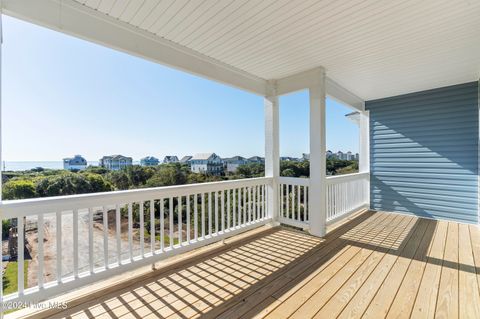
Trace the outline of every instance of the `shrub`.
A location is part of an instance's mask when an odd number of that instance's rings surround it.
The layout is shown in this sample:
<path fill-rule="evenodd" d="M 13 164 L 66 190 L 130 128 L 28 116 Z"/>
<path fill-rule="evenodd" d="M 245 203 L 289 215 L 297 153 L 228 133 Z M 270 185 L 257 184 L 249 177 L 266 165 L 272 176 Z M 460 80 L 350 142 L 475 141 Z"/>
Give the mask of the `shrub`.
<path fill-rule="evenodd" d="M 33 198 L 37 196 L 37 194 L 34 183 L 32 181 L 24 180 L 11 180 L 4 184 L 3 189 L 3 198 L 8 200 L 19 199 Z"/>

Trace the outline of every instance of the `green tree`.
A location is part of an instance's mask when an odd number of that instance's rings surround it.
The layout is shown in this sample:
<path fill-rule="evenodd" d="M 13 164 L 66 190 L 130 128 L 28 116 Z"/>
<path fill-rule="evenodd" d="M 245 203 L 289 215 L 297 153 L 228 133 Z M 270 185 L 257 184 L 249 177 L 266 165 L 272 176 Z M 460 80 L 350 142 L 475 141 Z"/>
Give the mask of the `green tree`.
<path fill-rule="evenodd" d="M 119 170 L 121 171 L 112 171 L 108 173 L 106 177 L 109 182 L 118 190 L 126 190 L 130 188 L 130 181 L 128 175 L 124 170 Z"/>
<path fill-rule="evenodd" d="M 155 173 L 148 180 L 146 184 L 149 187 L 155 187 L 186 184 L 187 180 L 187 177 L 185 172 L 180 165 L 170 164 L 166 165 L 161 165 Z"/>
<path fill-rule="evenodd" d="M 91 185 L 83 175 L 74 173 L 65 173 L 60 175 L 48 176 L 44 178 L 40 179 L 36 186 L 36 191 L 41 197 L 52 196 L 72 195 L 76 194 L 91 193 L 92 189 Z"/>
<path fill-rule="evenodd" d="M 103 175 L 107 174 L 110 171 L 106 169 L 106 168 L 98 166 L 89 166 L 84 170 L 81 172 L 85 174 L 91 173 Z"/>
<path fill-rule="evenodd" d="M 155 172 L 153 168 L 149 167 L 143 167 L 139 165 L 132 165 L 134 166 L 130 166 L 125 169 L 125 173 L 127 174 L 130 186 L 140 186 L 145 184 L 149 178 L 153 176 L 154 172 Z"/>
<path fill-rule="evenodd" d="M 113 187 L 111 183 L 109 182 L 99 174 L 98 174 L 89 173 L 84 175 L 91 187 L 93 193 L 94 192 L 103 192 L 112 191 Z"/>
<path fill-rule="evenodd" d="M 289 168 L 286 168 L 288 169 L 284 169 L 281 173 L 281 176 L 288 177 L 296 177 L 295 171 L 293 169 Z"/>
<path fill-rule="evenodd" d="M 33 182 L 29 180 L 11 180 L 4 184 L 3 189 L 3 198 L 8 200 L 19 199 L 32 198 L 37 197 L 37 193 Z"/>
<path fill-rule="evenodd" d="M 264 165 L 259 163 L 251 163 L 247 164 L 241 165 L 237 168 L 236 173 L 236 175 L 246 178 L 259 177 L 264 176 Z"/>
<path fill-rule="evenodd" d="M 7 238 L 9 234 L 9 230 L 11 226 L 11 219 L 5 219 L 3 220 L 2 221 L 2 239 L 6 239 Z"/>

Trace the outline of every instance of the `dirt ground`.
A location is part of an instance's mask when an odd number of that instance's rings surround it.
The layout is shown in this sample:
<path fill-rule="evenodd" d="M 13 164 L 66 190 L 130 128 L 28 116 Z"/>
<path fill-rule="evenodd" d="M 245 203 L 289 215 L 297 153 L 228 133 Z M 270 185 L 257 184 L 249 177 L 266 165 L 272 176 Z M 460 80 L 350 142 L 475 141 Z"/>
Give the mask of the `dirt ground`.
<path fill-rule="evenodd" d="M 51 214 L 44 217 L 44 283 L 56 280 L 56 222 L 55 215 Z M 26 248 L 30 254 L 31 260 L 28 267 L 28 286 L 31 287 L 38 285 L 38 225 L 36 217 L 29 217 L 26 222 Z M 62 214 L 62 237 L 61 241 L 62 253 L 62 276 L 67 276 L 73 274 L 73 214 Z M 89 269 L 88 212 L 83 213 L 79 212 L 78 228 L 79 238 L 78 244 L 79 258 L 79 272 L 86 271 Z M 94 252 L 94 263 L 96 267 L 104 266 L 104 238 L 102 213 L 94 214 L 93 240 Z M 116 262 L 117 258 L 115 213 L 108 213 L 108 259 L 109 263 Z M 121 223 L 121 243 L 122 259 L 128 258 L 128 218 L 122 218 Z M 133 252 L 134 256 L 140 254 L 140 229 L 135 224 L 133 234 Z M 144 247 L 145 251 L 150 250 L 150 239 L 146 238 Z M 168 234 L 168 222 L 165 227 L 165 233 Z M 160 243 L 156 241 L 156 249 L 160 248 Z"/>

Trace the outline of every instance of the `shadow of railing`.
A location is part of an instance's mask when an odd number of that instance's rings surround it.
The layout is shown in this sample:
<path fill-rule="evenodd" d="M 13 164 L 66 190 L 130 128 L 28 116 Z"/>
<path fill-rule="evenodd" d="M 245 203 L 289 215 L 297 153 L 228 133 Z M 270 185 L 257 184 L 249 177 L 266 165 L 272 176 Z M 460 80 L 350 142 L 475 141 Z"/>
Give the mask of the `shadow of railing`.
<path fill-rule="evenodd" d="M 336 229 L 322 240 L 305 234 L 283 229 L 273 229 L 243 240 L 238 243 L 225 245 L 221 250 L 203 254 L 180 264 L 169 270 L 157 274 L 133 285 L 110 293 L 89 304 L 80 305 L 68 310 L 71 318 L 74 314 L 82 313 L 92 318 L 105 314 L 112 318 L 119 318 L 127 314 L 136 318 L 148 316 L 163 318 L 173 317 L 180 318 L 200 317 L 205 318 L 246 316 L 255 315 L 255 306 L 260 305 L 264 307 L 275 300 L 270 296 L 289 291 L 347 247 L 354 247 L 410 258 L 457 269 L 463 269 L 460 264 L 427 256 L 430 244 L 418 245 L 413 254 L 403 249 L 407 241 L 416 236 L 422 242 L 432 242 L 437 225 L 437 221 L 429 221 L 429 227 L 421 227 L 423 233 L 418 237 L 419 226 L 422 220 L 418 219 L 403 229 L 395 229 L 395 225 L 387 225 L 396 232 L 395 244 L 390 243 L 389 232 L 373 232 L 374 244 L 362 239 L 361 227 L 372 223 L 375 229 L 375 213 L 367 212 Z M 472 272 L 480 271 L 471 267 L 462 267 Z M 389 243 L 382 246 L 382 242 Z"/>

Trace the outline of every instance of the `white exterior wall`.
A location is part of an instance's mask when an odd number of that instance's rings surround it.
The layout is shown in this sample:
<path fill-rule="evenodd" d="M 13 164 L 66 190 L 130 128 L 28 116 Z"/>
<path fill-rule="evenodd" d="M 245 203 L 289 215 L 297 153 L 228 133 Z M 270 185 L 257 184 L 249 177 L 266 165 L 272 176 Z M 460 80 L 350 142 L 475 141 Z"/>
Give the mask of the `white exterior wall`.
<path fill-rule="evenodd" d="M 207 171 L 207 164 L 192 163 L 191 166 L 191 171 L 197 173 L 206 173 Z"/>

